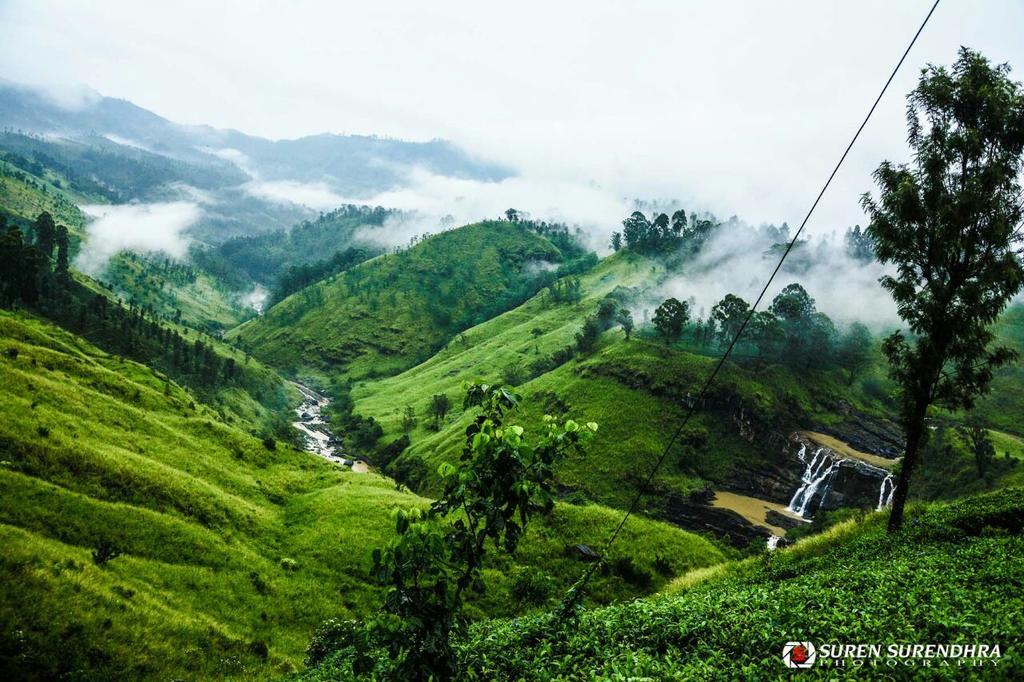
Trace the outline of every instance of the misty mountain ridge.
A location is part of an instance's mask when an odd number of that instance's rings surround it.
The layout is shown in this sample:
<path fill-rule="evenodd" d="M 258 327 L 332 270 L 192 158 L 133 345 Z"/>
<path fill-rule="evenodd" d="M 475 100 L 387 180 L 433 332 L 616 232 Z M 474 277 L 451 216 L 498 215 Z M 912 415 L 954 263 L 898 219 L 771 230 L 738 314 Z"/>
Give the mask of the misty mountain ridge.
<path fill-rule="evenodd" d="M 510 177 L 511 171 L 498 165 L 476 160 L 450 142 L 439 139 L 415 142 L 370 136 L 325 133 L 288 140 L 271 140 L 232 130 L 175 123 L 130 102 L 86 90 L 73 102 L 62 102 L 41 90 L 0 80 L 0 126 L 8 131 L 5 150 L 12 146 L 11 132 L 26 134 L 16 146 L 23 156 L 75 157 L 76 169 L 85 153 L 156 167 L 159 171 L 148 174 L 164 181 L 144 188 L 122 187 L 103 176 L 103 168 L 91 168 L 91 176 L 120 193 L 104 198 L 115 203 L 133 201 L 197 200 L 193 187 L 214 192 L 213 196 L 198 195 L 199 203 L 221 206 L 221 210 L 211 209 L 195 231 L 203 238 L 216 242 L 237 234 L 284 228 L 349 201 L 366 200 L 382 192 L 400 189 L 409 184 L 409 174 L 416 168 L 441 177 L 491 182 Z"/>

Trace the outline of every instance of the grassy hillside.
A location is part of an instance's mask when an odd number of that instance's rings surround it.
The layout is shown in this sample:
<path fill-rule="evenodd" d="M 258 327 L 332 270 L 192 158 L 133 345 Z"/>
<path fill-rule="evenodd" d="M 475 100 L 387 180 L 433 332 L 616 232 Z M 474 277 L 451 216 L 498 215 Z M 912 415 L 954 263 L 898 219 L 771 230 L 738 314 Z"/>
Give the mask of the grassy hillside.
<path fill-rule="evenodd" d="M 62 675 L 96 678 L 266 678 L 300 668 L 305 647 L 317 625 L 328 617 L 354 617 L 375 604 L 375 588 L 365 580 L 369 550 L 393 534 L 392 509 L 426 503 L 376 474 L 353 474 L 279 443 L 272 448 L 251 434 L 243 421 L 229 423 L 186 391 L 142 365 L 103 353 L 78 337 L 22 313 L 0 312 L 0 412 L 0 543 L 0 667 L 18 679 L 47 679 Z M 619 516 L 596 506 L 559 505 L 551 518 L 531 528 L 517 558 L 493 562 L 487 572 L 490 590 L 475 600 L 471 614 L 507 614 L 544 607 L 569 585 L 585 565 L 571 548 L 581 542 L 598 546 Z M 625 529 L 631 570 L 599 576 L 594 598 L 601 603 L 662 588 L 673 574 L 723 561 L 723 552 L 706 540 L 664 524 L 637 519 Z M 104 547 L 121 552 L 104 562 Z"/>
<path fill-rule="evenodd" d="M 998 343 L 1014 348 L 1021 356 L 1015 363 L 997 370 L 993 382 L 991 395 L 980 400 L 976 410 L 992 427 L 1024 437 L 1024 419 L 1019 418 L 1024 412 L 1024 303 L 1017 303 L 1009 308 L 995 326 Z"/>
<path fill-rule="evenodd" d="M 169 318 L 177 317 L 190 325 L 213 332 L 235 326 L 254 313 L 240 303 L 238 292 L 231 291 L 224 283 L 208 273 L 191 265 L 168 262 L 166 258 L 142 256 L 122 251 L 109 262 L 99 277 L 125 301 L 133 301 Z M 101 197 L 86 195 L 72 189 L 73 184 L 52 168 L 39 162 L 30 163 L 22 158 L 22 162 L 29 170 L 16 166 L 7 161 L 0 161 L 0 213 L 23 226 L 23 233 L 42 211 L 49 212 L 57 223 L 69 227 L 71 256 L 78 252 L 82 241 L 87 239 L 88 218 L 78 209 L 78 203 L 102 201 Z"/>
<path fill-rule="evenodd" d="M 325 259 L 353 244 L 360 229 L 369 227 L 380 228 L 388 218 L 398 215 L 395 211 L 364 206 L 346 205 L 320 216 L 314 221 L 305 221 L 285 230 L 232 238 L 203 256 L 211 269 L 232 269 L 253 281 L 260 282 L 269 288 L 290 267 L 306 265 Z"/>
<path fill-rule="evenodd" d="M 165 257 L 143 256 L 124 251 L 111 260 L 100 277 L 114 291 L 125 300 L 150 309 L 167 319 L 178 319 L 191 326 L 215 334 L 232 327 L 255 315 L 255 311 L 242 304 L 240 292 L 231 290 L 212 276 L 191 264 L 171 261 Z"/>
<path fill-rule="evenodd" d="M 794 547 L 694 574 L 678 581 L 672 594 L 582 612 L 576 621 L 557 623 L 548 615 L 478 623 L 460 645 L 462 666 L 468 677 L 487 679 L 778 679 L 788 672 L 781 659 L 783 645 L 790 641 L 810 641 L 813 645 L 850 643 L 905 644 L 999 644 L 1002 656 L 995 664 L 941 666 L 941 661 L 889 668 L 883 659 L 877 667 L 833 667 L 820 655 L 813 669 L 799 672 L 814 679 L 879 677 L 937 679 L 1018 679 L 1024 672 L 1019 636 L 1024 629 L 1024 603 L 1019 587 L 1024 578 L 1024 508 L 1021 488 L 946 505 L 919 506 L 910 510 L 908 527 L 894 538 L 885 535 L 883 514 L 872 514 L 860 523 L 852 520 L 824 535 L 800 542 Z M 348 668 L 344 651 L 302 677 L 309 680 L 338 679 Z"/>
<path fill-rule="evenodd" d="M 55 183 L 61 183 L 61 178 L 49 172 L 44 173 L 44 177 L 37 177 L 5 161 L 0 161 L 0 210 L 11 220 L 16 221 L 24 225 L 32 222 L 42 211 L 47 211 L 54 217 L 55 221 L 68 227 L 73 250 L 84 233 L 85 217 L 76 204 L 82 197 L 58 187 Z"/>
<path fill-rule="evenodd" d="M 967 499 L 950 506 L 919 507 L 913 513 L 911 527 L 893 539 L 884 535 L 882 515 L 874 515 L 861 525 L 851 521 L 828 536 L 806 541 L 761 561 L 746 561 L 670 596 L 585 613 L 564 639 L 557 637 L 545 647 L 534 642 L 546 632 L 546 617 L 479 625 L 462 650 L 469 667 L 483 677 L 542 679 L 564 676 L 575 680 L 595 677 L 774 678 L 785 673 L 780 657 L 783 643 L 793 640 L 821 643 L 1000 643 L 1004 656 L 997 667 L 932 669 L 925 676 L 960 680 L 967 671 L 987 679 L 1012 679 L 1024 673 L 1019 637 L 1024 628 L 1024 604 L 1018 586 L 1024 578 L 1024 509 L 1019 488 L 989 496 Z M 826 678 L 843 673 L 819 663 L 814 677 Z"/>
<path fill-rule="evenodd" d="M 560 260 L 560 253 L 548 240 L 515 223 L 489 222 L 468 226 L 427 238 L 414 247 L 396 254 L 382 256 L 293 294 L 258 319 L 245 324 L 228 334 L 266 362 L 293 372 L 358 378 L 393 374 L 428 358 L 461 329 L 482 321 L 522 301 L 534 291 L 540 264 Z"/>
<path fill-rule="evenodd" d="M 520 367 L 522 383 L 516 389 L 526 397 L 523 419 L 535 419 L 545 411 L 578 419 L 593 419 L 602 424 L 586 461 L 567 462 L 560 473 L 564 486 L 588 499 L 620 508 L 629 502 L 639 482 L 662 451 L 683 412 L 687 396 L 695 394 L 716 359 L 641 338 L 626 341 L 621 329 L 606 330 L 593 353 L 572 359 L 552 369 L 546 359 L 572 342 L 585 316 L 594 313 L 602 299 L 617 288 L 655 286 L 664 272 L 663 266 L 641 256 L 620 251 L 580 278 L 583 295 L 579 303 L 553 303 L 547 293 L 539 294 L 521 306 L 470 329 L 429 360 L 395 377 L 357 382 L 352 391 L 356 413 L 376 418 L 386 432 L 381 442 L 391 442 L 405 431 L 404 417 L 409 407 L 418 418 L 401 461 L 417 458 L 427 461 L 425 489 L 430 491 L 437 462 L 457 456 L 463 432 L 470 418 L 459 411 L 459 384 L 467 380 L 507 381 L 510 367 Z M 655 481 L 655 490 L 686 495 L 709 484 L 717 488 L 779 458 L 783 438 L 796 427 L 838 422 L 835 406 L 845 399 L 864 409 L 872 409 L 871 401 L 850 393 L 841 371 L 798 370 L 778 365 L 728 363 L 716 382 L 703 409 L 697 413 Z M 433 394 L 446 393 L 456 407 L 436 432 L 427 412 Z M 664 495 L 648 496 L 649 513 L 663 514 Z"/>

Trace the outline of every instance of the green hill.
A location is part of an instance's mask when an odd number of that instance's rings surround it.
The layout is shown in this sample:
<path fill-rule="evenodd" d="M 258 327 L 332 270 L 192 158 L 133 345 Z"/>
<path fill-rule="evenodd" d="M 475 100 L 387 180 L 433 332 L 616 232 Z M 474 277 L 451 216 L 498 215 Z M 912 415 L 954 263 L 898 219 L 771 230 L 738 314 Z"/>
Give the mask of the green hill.
<path fill-rule="evenodd" d="M 394 377 L 356 382 L 352 390 L 356 413 L 374 418 L 384 428 L 383 442 L 392 442 L 404 433 L 407 408 L 419 418 L 409 433 L 410 443 L 394 466 L 400 469 L 410 458 L 427 461 L 423 490 L 431 490 L 437 478 L 430 474 L 441 460 L 456 458 L 469 416 L 455 408 L 437 430 L 426 414 L 433 395 L 444 393 L 457 405 L 460 382 L 471 380 L 507 381 L 512 368 L 521 375 L 518 390 L 527 398 L 524 419 L 530 420 L 545 411 L 598 421 L 603 426 L 591 446 L 591 456 L 584 462 L 567 462 L 560 473 L 563 486 L 588 499 L 620 508 L 628 504 L 640 481 L 665 446 L 684 409 L 686 397 L 695 393 L 715 362 L 714 358 L 637 337 L 627 341 L 619 328 L 605 331 L 594 351 L 553 366 L 550 357 L 573 342 L 585 319 L 612 292 L 657 286 L 666 269 L 654 260 L 622 251 L 580 277 L 581 300 L 557 303 L 544 291 L 517 308 L 470 329 L 429 360 Z M 773 466 L 790 431 L 816 424 L 842 422 L 834 407 L 847 397 L 862 410 L 876 409 L 868 399 L 852 396 L 839 370 L 796 370 L 780 365 L 729 363 L 654 482 L 656 491 L 686 496 L 709 485 L 717 489 L 753 475 L 754 470 Z M 649 514 L 665 517 L 664 495 L 648 496 Z"/>
<path fill-rule="evenodd" d="M 209 262 L 208 268 L 234 269 L 237 277 L 247 278 L 270 287 L 288 268 L 306 265 L 325 259 L 355 243 L 357 234 L 361 228 L 380 228 L 388 218 L 399 215 L 396 211 L 355 205 L 345 205 L 319 216 L 316 220 L 299 223 L 289 229 L 231 238 L 204 255 L 203 260 Z"/>
<path fill-rule="evenodd" d="M 789 548 L 684 577 L 665 595 L 599 609 L 583 610 L 577 619 L 558 621 L 549 614 L 477 623 L 459 644 L 461 665 L 470 679 L 575 680 L 604 679 L 780 679 L 788 675 L 780 655 L 787 641 L 810 641 L 820 651 L 813 669 L 796 672 L 811 679 L 1019 679 L 1024 672 L 1019 636 L 1024 629 L 1024 601 L 1019 587 L 1024 578 L 1024 506 L 1019 487 L 951 504 L 911 507 L 908 528 L 893 538 L 884 533 L 885 514 L 871 514 L 861 521 L 851 520 L 822 536 L 805 540 Z M 822 645 L 853 644 L 926 644 L 999 644 L 1001 656 L 997 661 L 915 660 L 913 668 L 900 661 L 893 668 L 884 660 L 833 668 L 821 653 Z M 300 678 L 307 680 L 341 679 L 349 668 L 346 652 L 340 652 Z"/>
<path fill-rule="evenodd" d="M 166 317 L 179 319 L 192 326 L 215 333 L 236 325 L 255 313 L 240 303 L 240 292 L 232 290 L 228 281 L 188 263 L 172 263 L 167 258 L 122 252 L 115 255 L 98 276 L 118 296 Z M 67 167 L 46 165 L 56 163 L 52 157 L 44 155 L 30 160 L 16 155 L 21 167 L 0 159 L 0 213 L 29 233 L 33 222 L 41 212 L 49 212 L 57 223 L 69 227 L 71 258 L 80 251 L 82 242 L 88 239 L 88 218 L 78 207 L 78 203 L 102 203 L 107 200 L 102 196 L 83 194 L 81 188 L 60 173 Z M 0 136 L 0 154 L 11 159 L 12 152 L 4 152 L 4 136 Z"/>
<path fill-rule="evenodd" d="M 0 430 L 0 667 L 17 679 L 84 678 L 268 678 L 299 668 L 314 629 L 328 617 L 355 617 L 375 605 L 376 589 L 367 579 L 368 551 L 393 536 L 392 510 L 427 502 L 374 474 L 354 474 L 304 452 L 251 435 L 247 421 L 225 419 L 188 392 L 147 367 L 103 352 L 76 336 L 26 314 L 0 311 L 0 410 L 5 415 Z M 471 614 L 509 614 L 543 607 L 570 585 L 585 565 L 571 549 L 577 543 L 599 544 L 619 517 L 614 511 L 594 506 L 558 505 L 553 516 L 531 528 L 516 558 L 499 558 L 487 571 L 489 591 L 474 601 Z M 637 519 L 625 528 L 632 571 L 599 577 L 593 599 L 605 603 L 660 589 L 673 574 L 723 561 L 724 553 L 709 541 L 664 524 Z"/>
<path fill-rule="evenodd" d="M 547 239 L 518 224 L 507 222 L 485 222 L 434 235 L 403 252 L 381 256 L 293 294 L 256 320 L 251 321 L 228 333 L 256 356 L 287 371 L 326 377 L 348 376 L 354 378 L 391 375 L 428 358 L 459 331 L 514 306 L 535 292 L 546 264 L 562 260 L 561 252 Z"/>

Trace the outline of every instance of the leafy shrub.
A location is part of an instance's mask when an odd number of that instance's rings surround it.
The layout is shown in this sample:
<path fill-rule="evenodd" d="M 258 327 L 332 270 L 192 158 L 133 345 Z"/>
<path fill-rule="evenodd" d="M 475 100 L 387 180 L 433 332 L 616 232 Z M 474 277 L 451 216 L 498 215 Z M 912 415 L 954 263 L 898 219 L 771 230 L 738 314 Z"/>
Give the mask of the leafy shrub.
<path fill-rule="evenodd" d="M 317 666 L 332 654 L 341 657 L 354 653 L 351 646 L 356 634 L 361 627 L 360 622 L 355 620 L 341 620 L 333 618 L 322 623 L 317 629 L 306 651 L 306 665 L 310 667 Z"/>
<path fill-rule="evenodd" d="M 121 553 L 114 543 L 107 539 L 101 539 L 97 546 L 93 549 L 91 553 L 93 561 L 97 566 L 101 566 L 118 557 Z"/>
<path fill-rule="evenodd" d="M 660 555 L 657 555 L 653 566 L 656 572 L 662 576 L 667 577 L 673 576 L 675 573 L 675 569 L 671 562 L 666 558 Z"/>
<path fill-rule="evenodd" d="M 512 386 L 517 386 L 523 383 L 527 379 L 526 372 L 521 363 L 511 363 L 503 368 L 501 372 L 502 383 Z"/>
<path fill-rule="evenodd" d="M 388 471 L 396 481 L 405 485 L 413 490 L 417 490 L 427 477 L 428 472 L 428 468 L 425 461 L 420 457 L 416 455 L 409 455 L 411 456 L 401 457 L 392 463 L 388 469 Z"/>
<path fill-rule="evenodd" d="M 404 434 L 378 450 L 378 454 L 375 460 L 376 465 L 381 468 L 386 468 L 400 456 L 408 447 L 410 443 L 410 437 L 406 434 Z"/>
<path fill-rule="evenodd" d="M 270 586 L 257 571 L 251 571 L 249 574 L 250 581 L 254 589 L 261 595 L 266 595 L 270 593 Z"/>
<path fill-rule="evenodd" d="M 554 590 L 554 582 L 548 574 L 535 569 L 522 567 L 515 572 L 510 590 L 510 597 L 521 605 L 538 606 L 546 602 Z"/>
<path fill-rule="evenodd" d="M 611 562 L 610 566 L 612 574 L 619 577 L 628 583 L 643 589 L 647 589 L 652 585 L 653 577 L 650 572 L 641 567 L 630 557 L 619 557 Z"/>
<path fill-rule="evenodd" d="M 269 648 L 266 642 L 257 640 L 249 643 L 248 652 L 263 661 L 267 660 L 269 656 Z"/>

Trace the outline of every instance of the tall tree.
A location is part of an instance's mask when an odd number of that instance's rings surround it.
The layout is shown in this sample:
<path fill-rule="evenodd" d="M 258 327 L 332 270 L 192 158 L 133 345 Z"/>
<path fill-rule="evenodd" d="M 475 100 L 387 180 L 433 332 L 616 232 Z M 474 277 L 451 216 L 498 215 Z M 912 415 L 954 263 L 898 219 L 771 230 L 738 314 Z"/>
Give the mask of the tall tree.
<path fill-rule="evenodd" d="M 617 231 L 612 233 L 610 241 L 610 246 L 614 252 L 619 251 L 622 247 L 622 236 L 620 232 Z"/>
<path fill-rule="evenodd" d="M 870 332 L 866 326 L 858 322 L 853 322 L 840 341 L 838 352 L 839 363 L 848 371 L 848 385 L 852 385 L 857 376 L 870 364 L 870 356 L 872 336 Z"/>
<path fill-rule="evenodd" d="M 617 315 L 617 321 L 624 332 L 627 342 L 631 337 L 631 335 L 634 328 L 634 320 L 629 310 L 625 308 L 619 308 Z"/>
<path fill-rule="evenodd" d="M 685 325 L 689 318 L 689 303 L 681 302 L 675 298 L 668 298 L 655 311 L 653 321 L 659 335 L 664 339 L 666 343 L 679 338 Z"/>
<path fill-rule="evenodd" d="M 33 223 L 33 228 L 35 235 L 35 243 L 40 252 L 49 260 L 52 256 L 57 237 L 57 228 L 51 215 L 47 211 L 42 211 Z"/>
<path fill-rule="evenodd" d="M 55 270 L 59 276 L 64 277 L 68 276 L 69 260 L 69 235 L 67 227 L 59 224 L 56 231 L 56 246 L 57 250 Z"/>
<path fill-rule="evenodd" d="M 1024 158 L 1024 96 L 1019 83 L 1010 80 L 1008 65 L 993 66 L 977 52 L 962 48 L 952 68 L 930 65 L 908 97 L 908 139 L 914 161 L 911 166 L 883 162 L 874 174 L 881 193 L 877 201 L 866 193 L 861 201 L 871 220 L 868 230 L 880 262 L 895 264 L 896 272 L 879 280 L 894 298 L 900 314 L 913 336 L 908 339 L 900 330 L 888 337 L 882 345 L 901 396 L 901 420 L 907 440 L 889 520 L 890 533 L 901 528 L 911 479 L 928 432 L 924 422 L 932 404 L 954 409 L 971 407 L 976 397 L 988 391 L 994 369 L 1016 357 L 1011 349 L 990 347 L 994 337 L 990 327 L 1024 283 L 1024 265 L 1021 261 L 1022 223 L 1021 187 L 1018 180 Z"/>
<path fill-rule="evenodd" d="M 732 294 L 728 294 L 712 307 L 709 319 L 714 322 L 717 327 L 720 338 L 720 343 L 724 343 L 736 336 L 749 310 L 749 304 L 741 298 Z"/>
<path fill-rule="evenodd" d="M 670 234 L 670 220 L 668 215 L 664 213 L 661 213 L 655 216 L 651 224 L 652 229 L 651 230 L 650 238 L 654 240 L 667 238 Z"/>
<path fill-rule="evenodd" d="M 441 423 L 447 415 L 451 407 L 451 402 L 447 394 L 442 393 L 433 395 L 428 410 L 428 415 L 434 417 L 434 425 L 435 429 L 439 429 Z"/>
<path fill-rule="evenodd" d="M 815 301 L 799 283 L 790 283 L 774 298 L 769 310 L 781 320 L 786 353 L 785 357 L 791 364 L 810 365 L 813 359 L 819 357 L 822 349 L 817 345 L 817 341 L 827 341 L 830 345 L 832 340 L 830 334 L 834 334 L 834 328 L 830 329 L 831 321 L 816 315 Z"/>
<path fill-rule="evenodd" d="M 671 219 L 671 229 L 675 236 L 680 236 L 687 224 L 687 217 L 685 212 L 683 209 L 679 209 L 672 214 Z"/>
<path fill-rule="evenodd" d="M 856 225 L 847 231 L 844 239 L 845 243 L 845 249 L 848 256 L 858 261 L 866 263 L 872 261 L 874 257 L 874 246 L 868 233 L 862 230 L 860 225 Z"/>
<path fill-rule="evenodd" d="M 995 449 L 988 431 L 977 417 L 972 415 L 967 421 L 966 425 L 962 427 L 961 432 L 968 442 L 975 459 L 976 467 L 979 478 L 985 478 L 988 468 L 995 456 Z"/>
<path fill-rule="evenodd" d="M 646 217 L 640 211 L 636 211 L 623 221 L 623 237 L 627 247 L 635 249 L 643 245 L 648 238 L 651 226 Z"/>

